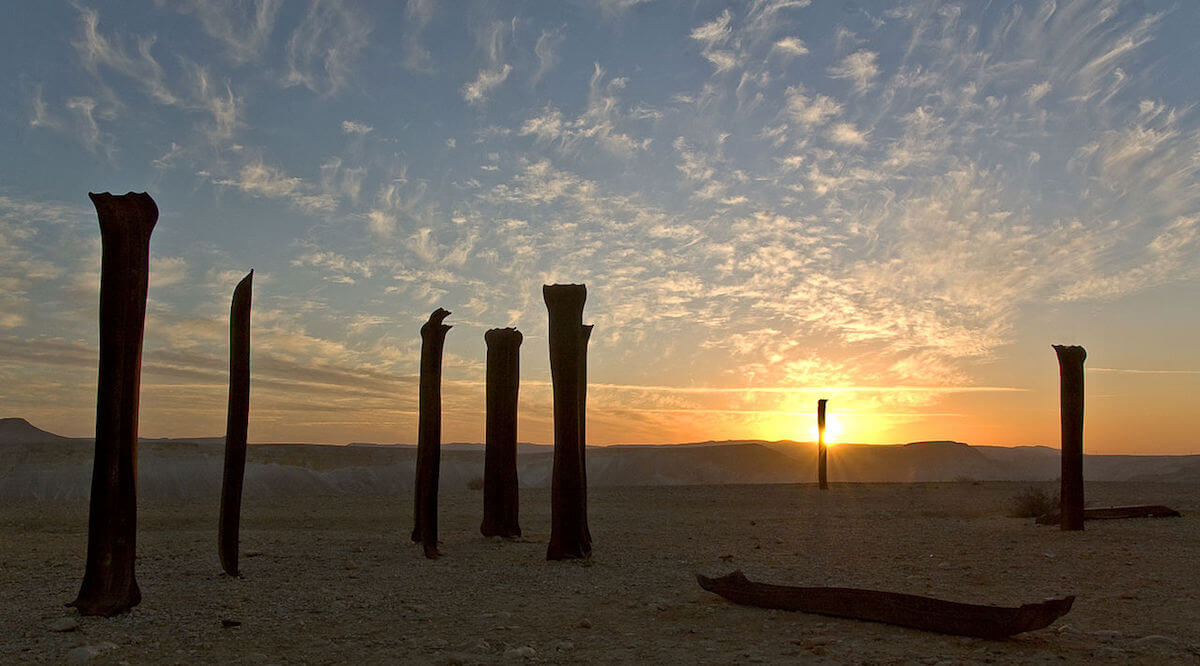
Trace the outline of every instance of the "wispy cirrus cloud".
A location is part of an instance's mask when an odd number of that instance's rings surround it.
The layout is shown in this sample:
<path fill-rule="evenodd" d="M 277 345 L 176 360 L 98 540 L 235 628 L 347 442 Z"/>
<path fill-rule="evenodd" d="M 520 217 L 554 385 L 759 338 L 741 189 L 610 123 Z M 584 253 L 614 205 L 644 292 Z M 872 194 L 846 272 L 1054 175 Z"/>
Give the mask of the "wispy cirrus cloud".
<path fill-rule="evenodd" d="M 178 12 L 195 16 L 205 33 L 220 42 L 230 58 L 240 63 L 260 57 L 267 48 L 276 23 L 279 11 L 283 4 L 282 0 L 184 0 L 173 5 Z M 155 0 L 155 5 L 164 6 L 164 0 Z"/>
<path fill-rule="evenodd" d="M 350 84 L 354 67 L 372 32 L 372 25 L 353 7 L 340 0 L 314 0 L 303 20 L 291 35 L 286 44 L 286 71 L 282 80 L 284 86 L 303 86 L 316 93 L 328 96 L 334 95 Z"/>

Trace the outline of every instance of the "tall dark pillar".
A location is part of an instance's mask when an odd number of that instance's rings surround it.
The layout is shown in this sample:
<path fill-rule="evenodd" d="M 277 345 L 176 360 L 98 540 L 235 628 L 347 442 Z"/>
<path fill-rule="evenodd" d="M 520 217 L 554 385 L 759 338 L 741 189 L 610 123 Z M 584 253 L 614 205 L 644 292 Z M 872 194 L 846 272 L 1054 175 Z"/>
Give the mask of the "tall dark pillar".
<path fill-rule="evenodd" d="M 98 214 L 102 245 L 102 257 L 99 304 L 99 357 L 95 449 L 91 490 L 86 568 L 79 594 L 71 604 L 82 614 L 110 616 L 125 612 L 140 602 L 141 596 L 134 572 L 136 549 L 136 463 L 141 363 L 149 269 L 149 242 L 158 217 L 157 205 L 147 193 L 128 193 L 124 195 L 89 194 Z"/>
<path fill-rule="evenodd" d="M 594 326 L 590 324 L 581 326 L 580 357 L 579 410 L 581 485 L 582 518 L 585 547 L 587 551 L 591 551 L 592 539 L 588 522 L 587 483 L 587 442 L 586 431 L 588 372 L 588 345 Z"/>
<path fill-rule="evenodd" d="M 586 285 L 557 284 L 543 286 L 543 295 L 549 312 L 549 348 L 553 390 L 554 430 L 554 452 L 551 495 L 551 534 L 547 554 L 548 561 L 589 557 L 591 550 L 586 538 L 584 473 L 580 439 L 581 385 L 582 312 L 586 296 Z"/>
<path fill-rule="evenodd" d="M 1084 363 L 1087 351 L 1081 346 L 1054 345 L 1060 368 L 1061 461 L 1061 487 L 1060 491 L 1061 513 L 1061 530 L 1084 530 L 1083 441 L 1084 403 Z"/>
<path fill-rule="evenodd" d="M 825 440 L 826 424 L 826 409 L 827 399 L 819 399 L 817 410 L 818 432 L 818 472 L 819 488 L 822 490 L 828 490 L 827 456 L 828 451 Z"/>
<path fill-rule="evenodd" d="M 250 392 L 250 323 L 253 269 L 236 286 L 232 298 L 230 320 L 230 364 L 224 468 L 222 484 L 218 535 L 220 564 L 229 576 L 239 576 L 238 560 L 241 504 L 247 448 L 249 396 Z"/>
<path fill-rule="evenodd" d="M 422 344 L 420 367 L 418 431 L 418 449 L 416 467 L 413 541 L 421 543 L 426 557 L 432 559 L 439 557 L 437 547 L 437 502 L 440 459 L 441 417 L 441 370 L 445 335 L 452 327 L 441 322 L 452 313 L 438 307 L 421 328 Z"/>
<path fill-rule="evenodd" d="M 523 335 L 516 328 L 490 329 L 484 336 L 487 347 L 486 370 L 486 430 L 484 488 L 484 511 L 480 531 L 485 536 L 498 536 L 513 538 L 520 536 L 518 495 L 519 491 L 516 459 L 519 380 L 519 356 Z"/>

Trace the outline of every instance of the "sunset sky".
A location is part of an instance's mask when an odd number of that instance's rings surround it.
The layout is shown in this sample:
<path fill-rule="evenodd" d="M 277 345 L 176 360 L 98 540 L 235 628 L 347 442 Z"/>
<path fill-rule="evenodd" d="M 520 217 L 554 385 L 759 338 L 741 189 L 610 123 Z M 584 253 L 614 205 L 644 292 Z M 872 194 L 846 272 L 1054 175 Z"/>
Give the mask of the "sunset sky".
<path fill-rule="evenodd" d="M 1095 453 L 1200 453 L 1200 3 L 1188 2 L 927 2 L 580 0 L 545 2 L 160 1 L 135 3 L 78 1 L 9 4 L 0 31 L 0 410 L 66 436 L 91 436 L 95 411 L 99 232 L 87 192 L 149 191 L 162 211 L 154 237 L 141 403 L 142 436 L 216 436 L 224 430 L 229 297 L 238 278 L 255 269 L 250 441 L 415 442 L 419 327 L 437 306 L 451 310 L 444 371 L 443 441 L 483 441 L 484 330 L 513 325 L 523 331 L 520 440 L 548 443 L 552 439 L 544 283 L 586 282 L 590 348 L 589 439 L 592 444 L 814 438 L 816 399 L 825 396 L 840 440 L 873 443 L 949 438 L 976 444 L 1058 445 L 1058 375 L 1052 342 L 1088 348 L 1086 450 Z"/>

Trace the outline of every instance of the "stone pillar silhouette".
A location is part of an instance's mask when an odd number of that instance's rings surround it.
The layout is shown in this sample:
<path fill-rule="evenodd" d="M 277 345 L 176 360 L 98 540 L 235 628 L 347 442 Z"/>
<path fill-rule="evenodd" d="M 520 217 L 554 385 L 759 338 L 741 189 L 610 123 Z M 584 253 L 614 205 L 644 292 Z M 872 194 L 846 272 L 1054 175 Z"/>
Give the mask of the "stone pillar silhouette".
<path fill-rule="evenodd" d="M 581 326 L 579 398 L 580 459 L 581 471 L 582 513 L 583 529 L 586 549 L 590 553 L 592 540 L 588 521 L 587 484 L 587 443 L 586 430 L 588 371 L 587 355 L 590 338 L 594 325 L 589 324 Z"/>
<path fill-rule="evenodd" d="M 516 460 L 520 346 L 524 337 L 516 328 L 487 330 L 484 337 L 487 346 L 486 369 L 486 429 L 484 487 L 484 511 L 480 531 L 485 536 L 520 537 L 522 533 L 519 524 L 518 477 Z"/>
<path fill-rule="evenodd" d="M 555 560 L 590 557 L 585 524 L 585 495 L 583 461 L 581 454 L 580 429 L 581 402 L 580 397 L 582 330 L 582 312 L 586 296 L 586 285 L 556 284 L 543 286 L 543 294 L 549 315 L 549 350 L 553 391 L 554 433 L 554 451 L 551 496 L 551 534 L 547 554 L 547 560 Z"/>
<path fill-rule="evenodd" d="M 827 458 L 827 446 L 825 441 L 826 423 L 826 409 L 827 399 L 819 399 L 817 409 L 818 435 L 818 474 L 819 488 L 822 490 L 828 490 Z"/>
<path fill-rule="evenodd" d="M 1084 403 L 1084 363 L 1087 351 L 1081 346 L 1054 345 L 1060 368 L 1061 461 L 1060 516 L 1060 529 L 1073 531 L 1084 529 L 1083 443 Z"/>
<path fill-rule="evenodd" d="M 240 515 L 247 447 L 249 396 L 250 392 L 250 323 L 253 269 L 238 284 L 233 292 L 230 315 L 230 359 L 227 425 L 218 533 L 219 559 L 223 570 L 230 576 L 239 576 L 238 558 L 239 550 Z"/>
<path fill-rule="evenodd" d="M 95 447 L 90 502 L 86 570 L 77 598 L 71 603 L 81 614 L 110 616 L 125 612 L 140 602 L 141 595 L 134 572 L 136 549 L 136 463 L 141 363 L 149 269 L 149 241 L 158 217 L 158 208 L 148 193 L 129 193 L 122 195 L 88 193 L 98 214 L 102 245 L 99 309 L 99 352 Z"/>
<path fill-rule="evenodd" d="M 415 475 L 415 495 L 413 541 L 421 543 L 426 557 L 432 559 L 439 557 L 437 546 L 437 502 L 440 459 L 441 419 L 441 370 L 445 335 L 452 327 L 441 322 L 452 313 L 438 307 L 421 328 L 422 344 L 420 364 L 419 406 L 418 425 L 418 448 Z"/>

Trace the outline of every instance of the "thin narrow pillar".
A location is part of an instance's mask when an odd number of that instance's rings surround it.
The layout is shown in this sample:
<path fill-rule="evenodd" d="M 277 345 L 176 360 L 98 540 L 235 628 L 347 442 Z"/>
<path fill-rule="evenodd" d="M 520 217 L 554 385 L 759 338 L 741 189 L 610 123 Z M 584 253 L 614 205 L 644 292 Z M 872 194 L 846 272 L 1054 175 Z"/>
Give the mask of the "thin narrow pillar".
<path fill-rule="evenodd" d="M 588 558 L 591 551 L 586 537 L 584 496 L 583 461 L 581 456 L 580 427 L 581 404 L 580 396 L 582 329 L 582 313 L 586 296 L 586 286 L 573 284 L 543 286 L 543 294 L 549 315 L 549 350 L 553 391 L 554 433 L 554 452 L 551 491 L 551 534 L 547 552 L 547 560 Z"/>
<path fill-rule="evenodd" d="M 98 215 L 102 245 L 99 309 L 99 355 L 95 447 L 90 502 L 86 570 L 77 598 L 71 603 L 81 614 L 110 616 L 125 612 L 140 602 L 141 596 L 135 573 L 137 507 L 136 496 L 136 464 L 141 363 L 149 271 L 149 240 L 158 218 L 158 207 L 148 194 L 131 192 L 121 196 L 89 193 Z"/>
<path fill-rule="evenodd" d="M 826 424 L 826 409 L 827 399 L 819 399 L 817 409 L 818 435 L 818 474 L 819 488 L 822 490 L 828 490 L 827 456 L 828 451 L 825 440 Z"/>
<path fill-rule="evenodd" d="M 587 484 L 587 448 L 586 425 L 587 409 L 588 365 L 587 361 L 589 340 L 594 327 L 590 324 L 581 326 L 580 357 L 579 412 L 581 482 L 580 486 L 582 509 L 583 534 L 586 550 L 590 553 L 592 540 L 588 521 Z"/>
<path fill-rule="evenodd" d="M 227 425 L 218 535 L 220 564 L 229 576 L 239 576 L 238 556 L 239 551 L 240 515 L 247 447 L 249 398 L 250 392 L 250 323 L 253 269 L 238 284 L 233 292 L 230 319 L 230 360 Z"/>
<path fill-rule="evenodd" d="M 486 369 L 486 429 L 485 434 L 484 511 L 480 531 L 484 536 L 521 537 L 519 522 L 519 484 L 516 460 L 520 346 L 524 337 L 516 328 L 487 330 L 484 337 L 487 346 Z"/>
<path fill-rule="evenodd" d="M 415 495 L 413 541 L 421 543 L 426 557 L 432 559 L 439 557 L 437 546 L 437 502 L 440 459 L 441 417 L 441 370 L 445 335 L 452 327 L 441 322 L 452 313 L 438 307 L 421 328 L 422 344 L 420 366 L 418 433 L 418 448 L 415 475 Z"/>
<path fill-rule="evenodd" d="M 1083 441 L 1084 405 L 1084 363 L 1087 351 L 1081 346 L 1054 345 L 1060 368 L 1061 461 L 1061 483 L 1060 496 L 1061 508 L 1060 529 L 1072 531 L 1084 529 Z"/>

